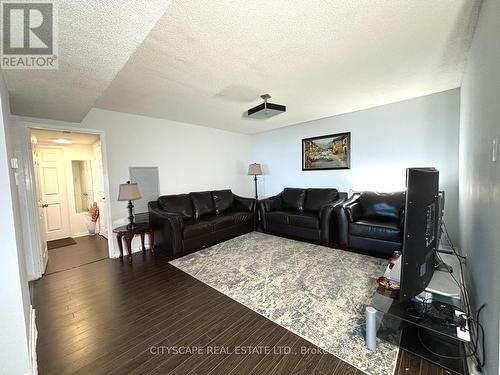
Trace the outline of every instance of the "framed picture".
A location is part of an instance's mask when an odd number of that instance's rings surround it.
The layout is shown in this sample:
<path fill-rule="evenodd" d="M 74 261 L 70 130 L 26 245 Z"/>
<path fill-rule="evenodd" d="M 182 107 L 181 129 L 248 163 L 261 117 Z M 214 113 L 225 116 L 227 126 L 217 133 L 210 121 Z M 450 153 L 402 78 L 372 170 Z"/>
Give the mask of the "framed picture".
<path fill-rule="evenodd" d="M 350 160 L 351 144 L 350 140 L 351 136 L 350 132 L 333 134 L 309 138 L 302 140 L 302 170 L 321 170 L 344 169 L 350 169 Z"/>

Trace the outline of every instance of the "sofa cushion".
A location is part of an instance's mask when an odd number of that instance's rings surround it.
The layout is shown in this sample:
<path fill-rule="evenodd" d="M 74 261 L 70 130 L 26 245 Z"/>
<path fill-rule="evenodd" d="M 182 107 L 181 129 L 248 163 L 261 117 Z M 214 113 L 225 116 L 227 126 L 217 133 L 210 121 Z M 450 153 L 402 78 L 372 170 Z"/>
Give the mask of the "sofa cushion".
<path fill-rule="evenodd" d="M 309 213 L 303 213 L 301 214 L 290 214 L 289 217 L 289 221 L 290 225 L 305 228 L 315 229 L 319 229 L 319 217 L 317 214 Z"/>
<path fill-rule="evenodd" d="M 206 222 L 213 226 L 213 230 L 216 231 L 225 228 L 229 227 L 234 226 L 234 217 L 233 217 L 229 215 L 222 215 L 218 216 L 207 216 L 200 220 L 200 222 Z"/>
<path fill-rule="evenodd" d="M 245 223 L 251 221 L 253 221 L 255 215 L 251 212 L 230 212 L 232 213 L 227 213 L 224 215 L 229 215 L 233 217 L 235 221 L 235 225 L 237 225 Z"/>
<path fill-rule="evenodd" d="M 183 238 L 186 239 L 192 238 L 208 234 L 213 231 L 213 226 L 210 222 L 202 221 L 196 221 L 192 220 L 194 221 L 189 221 L 185 222 L 183 232 Z"/>
<path fill-rule="evenodd" d="M 366 218 L 383 218 L 395 220 L 400 220 L 400 216 L 405 204 L 405 192 L 387 193 L 364 192 L 360 194 L 359 202 L 363 211 L 362 216 Z"/>
<path fill-rule="evenodd" d="M 216 215 L 217 214 L 218 215 L 222 213 L 232 207 L 234 198 L 231 190 L 227 189 L 228 190 L 224 190 L 212 191 L 212 197 L 214 202 Z"/>
<path fill-rule="evenodd" d="M 266 213 L 266 220 L 270 223 L 285 224 L 289 224 L 289 213 L 282 211 L 272 211 Z"/>
<path fill-rule="evenodd" d="M 207 191 L 205 192 L 194 192 L 190 193 L 190 195 L 194 210 L 195 218 L 196 219 L 215 213 L 215 207 L 213 201 L 211 192 Z"/>
<path fill-rule="evenodd" d="M 305 189 L 295 188 L 285 188 L 282 194 L 282 204 L 283 208 L 296 211 L 302 212 L 304 208 L 304 204 L 306 192 Z"/>
<path fill-rule="evenodd" d="M 179 195 L 172 195 L 160 196 L 158 199 L 158 204 L 160 208 L 168 212 L 179 214 L 185 219 L 192 219 L 194 215 L 191 200 L 188 194 L 181 194 Z"/>
<path fill-rule="evenodd" d="M 350 235 L 371 238 L 395 242 L 402 242 L 401 234 L 402 234 L 397 222 L 384 220 L 378 220 L 372 219 L 370 220 L 359 220 L 353 223 L 350 223 Z"/>
<path fill-rule="evenodd" d="M 306 196 L 304 210 L 311 212 L 317 212 L 324 206 L 335 201 L 338 197 L 338 193 L 337 189 L 329 188 L 311 188 L 306 190 Z"/>

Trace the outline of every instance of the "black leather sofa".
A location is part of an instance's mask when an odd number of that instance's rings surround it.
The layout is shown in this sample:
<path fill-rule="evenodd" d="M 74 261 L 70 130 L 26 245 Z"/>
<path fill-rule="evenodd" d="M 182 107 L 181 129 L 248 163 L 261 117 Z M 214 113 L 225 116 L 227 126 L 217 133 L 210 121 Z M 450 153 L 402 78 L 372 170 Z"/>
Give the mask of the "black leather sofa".
<path fill-rule="evenodd" d="M 216 191 L 194 192 L 187 194 L 160 196 L 157 201 L 149 202 L 150 221 L 154 231 L 155 247 L 168 251 L 171 255 L 175 256 L 218 243 L 254 230 L 256 221 L 256 200 L 235 195 L 229 190 L 220 190 Z"/>
<path fill-rule="evenodd" d="M 265 232 L 280 235 L 304 239 L 319 242 L 325 244 L 329 244 L 335 241 L 336 237 L 336 217 L 334 213 L 334 207 L 341 204 L 347 197 L 347 193 L 339 192 L 335 189 L 326 189 L 312 188 L 308 189 L 298 188 L 285 188 L 281 194 L 259 201 L 259 210 L 261 223 Z"/>
<path fill-rule="evenodd" d="M 401 251 L 402 247 L 404 228 L 404 216 L 405 192 L 387 193 L 378 193 L 365 191 L 354 195 L 341 205 L 335 209 L 339 225 L 339 245 L 344 248 L 349 248 L 361 251 L 368 254 L 381 257 L 388 257 L 392 255 L 395 250 Z"/>

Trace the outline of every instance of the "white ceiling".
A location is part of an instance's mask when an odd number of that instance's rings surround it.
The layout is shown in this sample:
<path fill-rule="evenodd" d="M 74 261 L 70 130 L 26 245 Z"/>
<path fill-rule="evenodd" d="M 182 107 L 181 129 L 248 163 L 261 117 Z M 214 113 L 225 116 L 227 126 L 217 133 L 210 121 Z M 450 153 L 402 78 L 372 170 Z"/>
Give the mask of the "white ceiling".
<path fill-rule="evenodd" d="M 126 2 L 108 0 L 95 2 L 61 1 L 60 10 L 61 29 L 66 29 L 60 44 L 61 59 L 65 59 L 65 49 L 71 50 L 71 59 L 58 72 L 5 72 L 15 114 L 80 122 L 91 106 L 106 109 L 180 121 L 246 133 L 253 133 L 420 96 L 459 87 L 481 0 L 441 0 L 437 1 L 401 0 L 251 0 L 174 0 L 165 12 L 166 2 L 146 0 Z M 259 95 L 269 92 L 273 97 L 270 101 L 287 106 L 287 112 L 267 120 L 246 119 L 243 112 L 261 102 Z M 109 33 L 98 32 L 100 25 L 112 23 Z M 92 48 L 84 48 L 88 37 L 92 38 Z M 76 27 L 65 18 L 78 20 Z M 156 25 L 147 33 L 158 17 Z"/>
<path fill-rule="evenodd" d="M 19 115 L 77 122 L 83 119 L 99 97 L 141 43 L 170 4 L 169 0 L 136 0 L 132 1 L 116 0 L 60 0 L 55 2 L 58 8 L 59 70 L 3 70 L 10 96 L 12 113 Z"/>
<path fill-rule="evenodd" d="M 31 135 L 35 136 L 38 143 L 48 143 L 56 145 L 53 140 L 58 138 L 62 138 L 70 140 L 75 144 L 86 145 L 91 145 L 95 143 L 99 138 L 97 135 L 84 133 L 63 131 L 44 130 L 40 129 L 34 129 L 31 131 Z"/>

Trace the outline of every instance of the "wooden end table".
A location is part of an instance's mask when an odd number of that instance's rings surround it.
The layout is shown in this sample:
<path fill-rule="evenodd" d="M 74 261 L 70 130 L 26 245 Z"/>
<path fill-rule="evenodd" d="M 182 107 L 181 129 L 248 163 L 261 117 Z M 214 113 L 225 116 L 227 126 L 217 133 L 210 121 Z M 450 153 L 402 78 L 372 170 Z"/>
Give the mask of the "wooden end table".
<path fill-rule="evenodd" d="M 124 237 L 127 245 L 128 257 L 128 262 L 131 263 L 132 261 L 132 240 L 137 233 L 141 236 L 141 240 L 142 250 L 145 251 L 145 234 L 149 234 L 150 245 L 150 249 L 151 253 L 154 253 L 154 232 L 149 223 L 136 223 L 132 229 L 128 229 L 127 226 L 122 226 L 114 229 L 113 232 L 117 234 L 117 239 L 119 247 L 120 253 L 120 259 L 124 258 L 123 257 L 123 245 L 122 240 Z"/>

